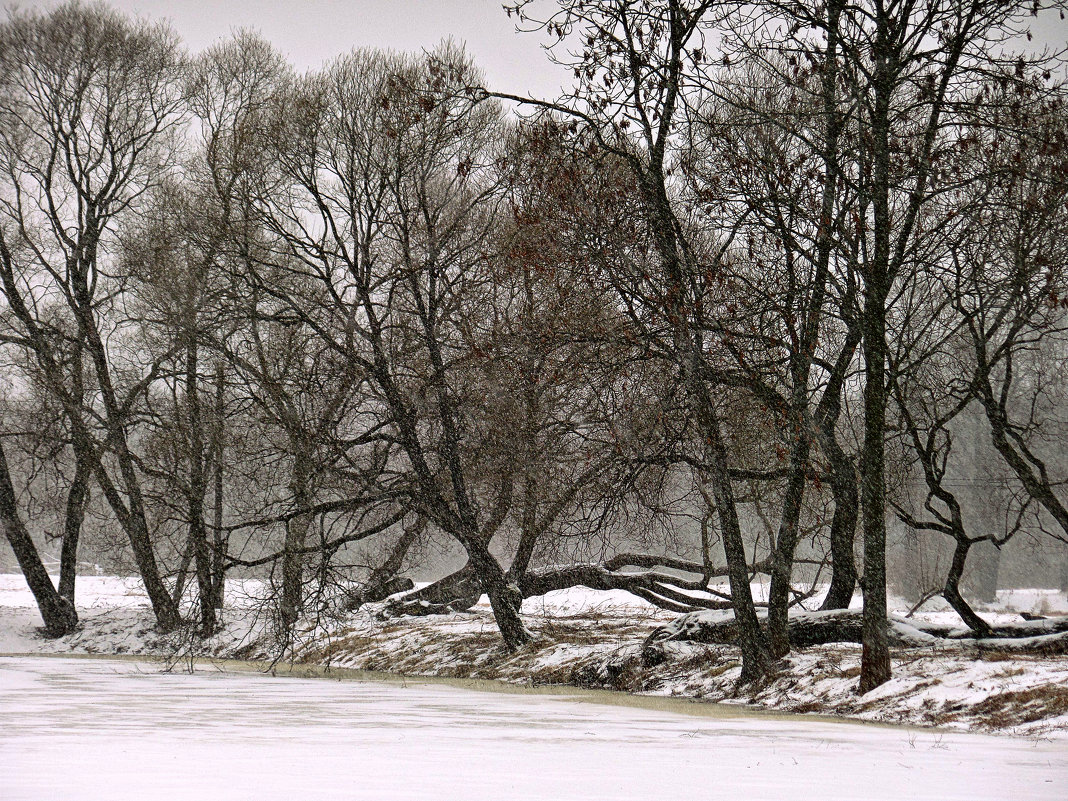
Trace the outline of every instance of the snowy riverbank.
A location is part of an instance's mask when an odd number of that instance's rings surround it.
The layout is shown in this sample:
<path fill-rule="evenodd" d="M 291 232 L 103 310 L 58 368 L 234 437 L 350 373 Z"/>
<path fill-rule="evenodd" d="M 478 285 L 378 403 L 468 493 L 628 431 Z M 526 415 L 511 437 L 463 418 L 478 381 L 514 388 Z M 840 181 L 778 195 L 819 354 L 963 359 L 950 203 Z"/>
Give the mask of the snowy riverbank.
<path fill-rule="evenodd" d="M 525 620 L 537 637 L 533 644 L 511 655 L 502 650 L 487 604 L 481 603 L 468 613 L 436 617 L 378 619 L 374 605 L 339 619 L 301 624 L 291 659 L 299 663 L 418 675 L 492 679 L 521 684 L 583 686 L 747 705 L 786 712 L 833 714 L 866 720 L 1068 740 L 1068 656 L 1033 657 L 986 651 L 979 657 L 967 646 L 896 651 L 893 681 L 860 698 L 854 693 L 859 667 L 859 646 L 841 644 L 809 648 L 790 655 L 776 680 L 757 690 L 737 691 L 738 653 L 729 647 L 682 643 L 668 644 L 666 662 L 649 668 L 640 661 L 640 645 L 648 632 L 674 617 L 625 594 L 572 589 L 524 603 Z M 225 630 L 209 641 L 199 641 L 183 633 L 162 638 L 153 629 L 151 616 L 137 580 L 86 576 L 79 580 L 80 631 L 59 640 L 45 640 L 35 632 L 40 621 L 20 575 L 0 575 L 0 653 L 81 653 L 269 659 L 273 656 L 264 621 L 255 615 L 258 583 L 231 583 Z M 992 623 L 1016 619 L 1019 611 L 1062 615 L 1067 610 L 1063 594 L 1040 591 L 1018 591 L 1002 595 L 997 606 L 983 612 Z M 931 622 L 953 622 L 953 613 L 936 608 L 921 615 Z"/>

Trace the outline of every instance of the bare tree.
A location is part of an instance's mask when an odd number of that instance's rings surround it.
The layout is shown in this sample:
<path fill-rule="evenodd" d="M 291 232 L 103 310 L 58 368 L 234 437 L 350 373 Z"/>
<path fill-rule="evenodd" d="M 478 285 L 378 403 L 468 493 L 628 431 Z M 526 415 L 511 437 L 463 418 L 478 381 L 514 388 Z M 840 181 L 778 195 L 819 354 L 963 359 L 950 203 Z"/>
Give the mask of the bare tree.
<path fill-rule="evenodd" d="M 63 406 L 76 437 L 95 443 L 94 476 L 128 537 L 160 627 L 170 629 L 179 623 L 178 610 L 161 581 L 153 549 L 128 428 L 130 411 L 158 368 L 158 360 L 138 364 L 137 354 L 125 353 L 115 337 L 121 333 L 122 280 L 113 270 L 109 254 L 116 223 L 136 209 L 144 193 L 167 172 L 171 157 L 169 143 L 180 122 L 181 97 L 178 81 L 182 57 L 172 34 L 165 27 L 130 23 L 110 10 L 74 3 L 43 13 L 12 13 L 2 29 L 0 107 L 2 153 L 0 284 L 23 345 L 33 354 L 50 391 Z M 99 405 L 82 397 L 63 364 L 69 348 L 55 345 L 73 339 L 91 369 Z"/>
<path fill-rule="evenodd" d="M 728 449 L 723 430 L 721 401 L 711 391 L 705 358 L 706 335 L 693 316 L 700 307 L 706 279 L 714 275 L 724 251 L 721 242 L 701 253 L 687 232 L 674 201 L 674 159 L 681 118 L 693 84 L 688 80 L 688 66 L 705 57 L 705 33 L 721 12 L 714 2 L 672 2 L 634 7 L 627 2 L 561 2 L 557 10 L 540 18 L 529 2 L 507 7 L 524 23 L 547 32 L 553 40 L 557 59 L 574 69 L 576 80 L 572 93 L 555 103 L 499 93 L 495 96 L 563 114 L 581 123 L 595 145 L 614 154 L 631 169 L 642 197 L 644 221 L 654 262 L 638 273 L 639 285 L 632 285 L 622 303 L 639 311 L 638 320 L 644 322 L 643 334 L 679 372 L 680 380 L 708 451 L 701 458 L 707 465 L 730 576 L 731 595 L 740 630 L 744 681 L 761 679 L 770 669 L 771 657 L 753 605 L 746 554 L 729 467 Z M 577 37 L 582 47 L 573 57 L 563 54 L 571 37 Z"/>

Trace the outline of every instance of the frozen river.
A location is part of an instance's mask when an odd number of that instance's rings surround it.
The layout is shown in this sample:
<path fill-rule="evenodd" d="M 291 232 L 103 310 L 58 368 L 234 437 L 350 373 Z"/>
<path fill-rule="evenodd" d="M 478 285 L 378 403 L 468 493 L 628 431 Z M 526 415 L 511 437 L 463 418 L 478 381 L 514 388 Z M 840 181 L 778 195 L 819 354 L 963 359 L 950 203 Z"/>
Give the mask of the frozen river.
<path fill-rule="evenodd" d="M 869 799 L 1008 800 L 1068 798 L 1068 743 L 956 734 L 940 734 L 794 718 L 785 720 L 744 715 L 696 716 L 581 701 L 573 697 L 482 692 L 434 684 L 303 679 L 236 672 L 161 673 L 155 665 L 103 660 L 0 657 L 0 798 L 46 800 L 283 799 L 418 799 L 437 800 L 602 799 Z"/>

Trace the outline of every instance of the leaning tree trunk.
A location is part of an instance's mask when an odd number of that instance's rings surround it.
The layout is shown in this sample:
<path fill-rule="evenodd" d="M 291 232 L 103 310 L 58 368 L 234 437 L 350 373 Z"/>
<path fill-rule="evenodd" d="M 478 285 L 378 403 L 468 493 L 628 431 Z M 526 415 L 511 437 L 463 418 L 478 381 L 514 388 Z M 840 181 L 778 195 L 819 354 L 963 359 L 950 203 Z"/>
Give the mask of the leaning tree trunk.
<path fill-rule="evenodd" d="M 485 545 L 480 542 L 469 542 L 467 548 L 470 564 L 482 589 L 488 596 L 494 616 L 506 648 L 513 651 L 529 643 L 532 637 L 523 624 L 520 614 L 522 594 L 516 585 L 508 581 L 507 575 Z"/>
<path fill-rule="evenodd" d="M 960 593 L 959 584 L 964 571 L 969 551 L 974 542 L 961 532 L 956 538 L 956 544 L 950 569 L 947 576 L 943 591 L 943 595 L 967 626 L 980 637 L 985 637 L 991 635 L 991 628 L 971 607 Z"/>
<path fill-rule="evenodd" d="M 126 429 L 127 411 L 120 402 L 112 381 L 105 347 L 93 315 L 93 305 L 84 273 L 79 271 L 74 278 L 78 317 L 94 366 L 99 392 L 105 409 L 104 419 L 114 458 L 118 465 L 126 500 L 104 468 L 102 459 L 94 459 L 93 465 L 99 485 L 127 535 L 139 573 L 160 629 L 166 632 L 176 629 L 182 623 L 180 612 L 163 583 L 154 551 L 135 459 L 130 450 Z"/>
<path fill-rule="evenodd" d="M 745 683 L 761 680 L 771 672 L 773 658 L 766 645 L 764 634 L 756 614 L 750 583 L 749 569 L 734 496 L 727 465 L 727 454 L 717 416 L 709 398 L 703 397 L 703 427 L 709 439 L 709 450 L 711 455 L 713 492 L 719 517 L 732 603 L 739 626 L 738 642 L 742 653 L 742 666 L 741 681 Z"/>
<path fill-rule="evenodd" d="M 59 637 L 71 633 L 77 625 L 78 619 L 73 602 L 59 594 L 52 583 L 29 533 L 22 520 L 17 507 L 17 499 L 3 448 L 0 442 L 0 521 L 25 578 L 34 596 L 45 625 L 45 633 L 51 637 Z"/>
<path fill-rule="evenodd" d="M 523 594 L 518 584 L 513 583 L 497 561 L 481 543 L 464 544 L 468 552 L 468 561 L 462 569 L 427 587 L 404 596 L 390 609 L 393 614 L 441 614 L 462 611 L 473 607 L 483 592 L 488 596 L 495 620 L 507 649 L 513 651 L 530 642 L 531 636 L 522 622 L 520 614 Z"/>

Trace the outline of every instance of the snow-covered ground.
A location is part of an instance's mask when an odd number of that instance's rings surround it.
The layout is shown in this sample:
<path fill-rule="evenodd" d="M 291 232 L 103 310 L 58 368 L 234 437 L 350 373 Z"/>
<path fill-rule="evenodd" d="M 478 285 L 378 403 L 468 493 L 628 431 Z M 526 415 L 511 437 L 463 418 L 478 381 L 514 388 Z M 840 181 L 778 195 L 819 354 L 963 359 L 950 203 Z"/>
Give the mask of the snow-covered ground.
<path fill-rule="evenodd" d="M 256 799 L 446 799 L 513 801 L 524 799 L 812 799 L 1063 800 L 1068 783 L 1068 749 L 1061 743 L 759 716 L 743 711 L 696 716 L 583 702 L 573 697 L 488 693 L 420 683 L 332 681 L 201 670 L 194 674 L 161 672 L 152 664 L 64 658 L 0 658 L 0 795 L 7 801 L 54 799 Z"/>
<path fill-rule="evenodd" d="M 597 687 L 655 696 L 673 696 L 800 713 L 818 713 L 878 721 L 1068 740 L 1068 656 L 1033 656 L 976 650 L 966 645 L 894 651 L 894 679 L 864 697 L 855 694 L 860 658 L 860 646 L 844 644 L 804 649 L 789 655 L 776 679 L 759 688 L 737 688 L 740 667 L 736 648 L 688 643 L 667 643 L 667 660 L 655 666 L 642 665 L 639 647 L 652 629 L 676 617 L 622 592 L 598 592 L 577 588 L 524 602 L 524 619 L 537 638 L 531 645 L 511 655 L 503 651 L 486 599 L 468 613 L 445 616 L 379 619 L 376 605 L 339 618 L 302 621 L 289 658 L 297 663 L 428 676 L 492 679 L 516 684 Z M 36 631 L 41 622 L 21 575 L 0 575 L 0 653 L 82 653 L 173 656 L 177 654 L 265 660 L 278 655 L 255 599 L 265 590 L 258 582 L 228 582 L 224 631 L 207 642 L 185 632 L 162 638 L 157 632 L 138 580 L 96 576 L 78 578 L 80 631 L 59 640 L 43 640 Z M 1044 590 L 1008 592 L 982 613 L 993 623 L 1019 619 L 1018 611 L 1056 615 L 1068 612 L 1065 594 Z M 936 623 L 959 624 L 954 613 L 934 600 L 916 615 Z M 899 600 L 892 605 L 902 614 L 907 607 Z"/>

